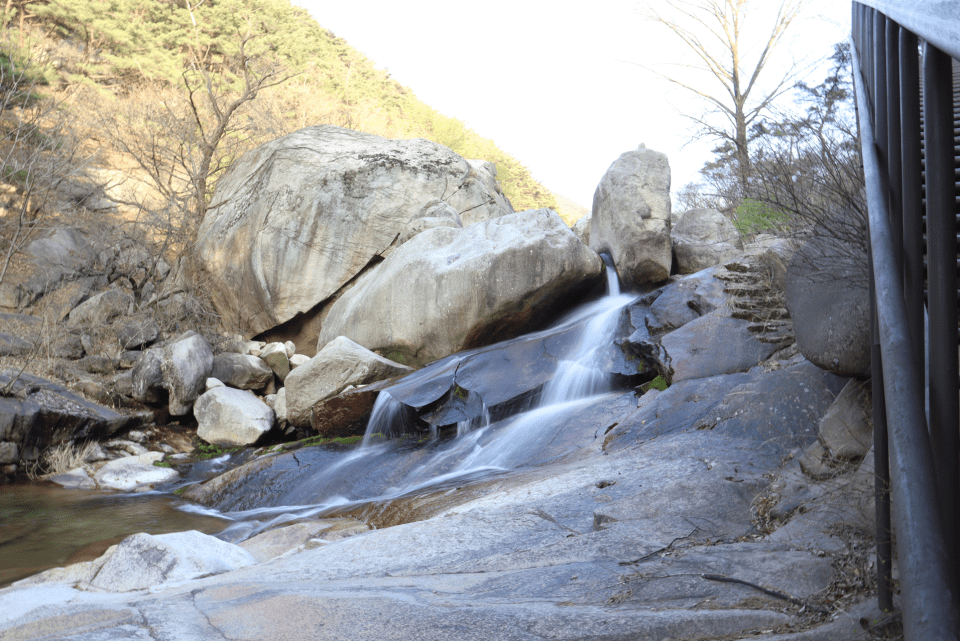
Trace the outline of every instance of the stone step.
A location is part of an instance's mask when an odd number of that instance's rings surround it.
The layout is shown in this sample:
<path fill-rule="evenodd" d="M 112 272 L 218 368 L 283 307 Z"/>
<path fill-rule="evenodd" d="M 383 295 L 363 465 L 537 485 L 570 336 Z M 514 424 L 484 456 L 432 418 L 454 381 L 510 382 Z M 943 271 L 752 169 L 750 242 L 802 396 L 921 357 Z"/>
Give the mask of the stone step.
<path fill-rule="evenodd" d="M 731 317 L 758 323 L 762 323 L 773 320 L 789 319 L 789 316 L 786 310 L 780 309 L 767 310 L 745 309 L 737 309 L 731 312 Z"/>
<path fill-rule="evenodd" d="M 792 321 L 777 320 L 768 322 L 750 325 L 748 327 L 748 331 L 755 333 L 767 333 L 783 331 L 792 331 Z"/>

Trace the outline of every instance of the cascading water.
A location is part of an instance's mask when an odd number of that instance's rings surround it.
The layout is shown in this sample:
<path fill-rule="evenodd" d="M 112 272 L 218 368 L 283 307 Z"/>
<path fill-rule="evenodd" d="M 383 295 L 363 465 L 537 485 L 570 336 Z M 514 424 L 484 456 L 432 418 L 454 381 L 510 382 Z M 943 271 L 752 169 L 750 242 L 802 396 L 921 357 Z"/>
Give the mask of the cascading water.
<path fill-rule="evenodd" d="M 608 295 L 609 296 L 618 296 L 621 294 L 619 280 L 613 260 L 610 254 L 604 252 L 599 255 L 604 262 L 606 270 Z"/>
<path fill-rule="evenodd" d="M 609 295 L 576 309 L 549 332 L 575 332 L 574 343 L 528 410 L 491 424 L 491 413 L 481 399 L 462 399 L 479 404 L 480 413 L 457 423 L 455 438 L 437 439 L 434 427 L 428 441 L 420 443 L 389 438 L 411 431 L 410 410 L 387 391 L 379 393 L 361 446 L 332 464 L 322 464 L 317 471 L 298 481 L 295 489 L 277 499 L 284 504 L 225 514 L 242 521 L 222 535 L 229 540 L 243 539 L 277 523 L 322 513 L 335 507 L 362 502 L 385 501 L 449 483 L 460 485 L 472 479 L 533 463 L 557 439 L 564 420 L 604 398 L 612 389 L 612 376 L 603 369 L 604 350 L 609 349 L 623 308 L 636 297 L 620 294 L 616 272 L 609 257 L 605 256 Z M 460 360 L 450 362 L 454 380 Z M 454 385 L 454 393 L 465 391 Z"/>

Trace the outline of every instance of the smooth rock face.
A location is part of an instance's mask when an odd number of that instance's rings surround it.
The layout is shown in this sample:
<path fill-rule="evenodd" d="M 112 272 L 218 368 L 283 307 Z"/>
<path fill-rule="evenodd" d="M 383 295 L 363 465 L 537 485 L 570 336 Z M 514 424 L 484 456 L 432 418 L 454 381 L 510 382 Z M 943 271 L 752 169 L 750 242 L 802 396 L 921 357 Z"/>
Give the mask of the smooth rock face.
<path fill-rule="evenodd" d="M 792 257 L 786 275 L 786 305 L 793 321 L 797 344 L 805 357 L 821 368 L 843 376 L 870 376 L 870 307 L 866 273 L 866 258 L 857 250 L 826 239 L 813 239 L 802 246 Z"/>
<path fill-rule="evenodd" d="M 592 216 L 588 214 L 579 219 L 573 226 L 571 229 L 583 243 L 589 246 L 590 244 L 590 233 Z"/>
<path fill-rule="evenodd" d="M 663 332 L 678 328 L 689 322 L 727 305 L 730 298 L 724 291 L 724 283 L 715 277 L 717 269 L 708 269 L 696 274 L 691 275 L 663 288 L 655 300 L 650 306 L 644 322 L 648 330 L 652 333 Z"/>
<path fill-rule="evenodd" d="M 278 423 L 282 423 L 287 422 L 286 386 L 278 390 L 274 400 L 273 407 L 276 419 Z"/>
<path fill-rule="evenodd" d="M 75 326 L 85 324 L 96 326 L 102 325 L 119 316 L 127 313 L 131 310 L 134 300 L 130 294 L 118 289 L 111 289 L 92 297 L 75 308 L 69 313 L 68 326 Z"/>
<path fill-rule="evenodd" d="M 0 464 L 6 464 L 15 463 L 18 459 L 19 449 L 16 443 L 10 442 L 0 442 Z"/>
<path fill-rule="evenodd" d="M 285 345 L 278 342 L 274 342 L 265 346 L 259 357 L 262 361 L 268 365 L 281 381 L 285 380 L 290 371 L 289 359 Z"/>
<path fill-rule="evenodd" d="M 122 541 L 91 582 L 93 587 L 114 592 L 124 592 L 146 589 L 170 582 L 188 580 L 199 576 L 224 573 L 255 564 L 256 560 L 246 551 L 234 545 L 196 531 L 156 535 L 143 533 L 135 534 Z"/>
<path fill-rule="evenodd" d="M 29 354 L 36 348 L 34 344 L 28 341 L 13 335 L 2 332 L 0 332 L 0 356 L 17 356 Z"/>
<path fill-rule="evenodd" d="M 693 209 L 681 215 L 672 230 L 672 243 L 680 274 L 691 274 L 735 258 L 743 248 L 738 232 L 732 222 L 715 209 Z"/>
<path fill-rule="evenodd" d="M 872 403 L 869 383 L 851 379 L 824 416 L 820 424 L 820 439 L 825 448 L 836 458 L 845 460 L 858 459 L 864 456 L 873 444 L 873 426 L 871 418 Z"/>
<path fill-rule="evenodd" d="M 670 169 L 666 154 L 647 149 L 642 145 L 636 150 L 624 153 L 608 169 L 595 191 L 590 228 L 590 247 L 599 253 L 610 252 L 622 282 L 627 286 L 664 281 L 670 274 L 672 261 L 670 217 Z"/>
<path fill-rule="evenodd" d="M 731 318 L 720 312 L 703 316 L 664 336 L 660 341 L 674 382 L 690 378 L 699 378 L 745 371 L 757 365 L 778 350 L 779 345 L 760 342 L 754 333 L 748 331 L 749 321 Z"/>
<path fill-rule="evenodd" d="M 333 305 L 321 331 L 318 349 L 341 334 L 400 363 L 422 364 L 470 347 L 488 344 L 511 337 L 596 281 L 603 265 L 598 256 L 581 243 L 553 210 L 530 210 L 478 223 L 461 229 L 437 228 L 422 233 L 395 251 Z"/>
<path fill-rule="evenodd" d="M 132 386 L 133 398 L 144 403 L 156 403 L 161 400 L 163 389 L 163 373 L 162 369 L 163 349 L 150 349 L 143 352 L 138 361 L 132 370 Z"/>
<path fill-rule="evenodd" d="M 98 486 L 104 488 L 129 491 L 141 486 L 162 484 L 171 482 L 179 478 L 178 472 L 172 468 L 154 466 L 153 463 L 162 459 L 164 455 L 159 452 L 151 452 L 145 454 L 118 459 L 109 462 L 98 471 L 94 478 Z"/>
<path fill-rule="evenodd" d="M 103 439 L 122 429 L 139 423 L 144 417 L 140 415 L 125 415 L 87 400 L 69 389 L 44 379 L 11 369 L 0 370 L 0 388 L 9 388 L 10 396 L 0 396 L 0 440 L 18 445 L 18 457 L 34 461 L 48 447 L 64 443 Z"/>
<path fill-rule="evenodd" d="M 336 540 L 369 530 L 368 526 L 351 519 L 326 519 L 305 523 L 299 523 L 266 531 L 240 543 L 238 546 L 248 551 L 259 562 L 268 560 L 295 549 L 313 539 L 330 540 Z"/>
<path fill-rule="evenodd" d="M 63 487 L 85 489 L 95 489 L 97 486 L 96 482 L 92 479 L 82 467 L 78 467 L 63 473 L 52 476 L 48 480 Z"/>
<path fill-rule="evenodd" d="M 214 357 L 211 347 L 201 336 L 194 334 L 165 347 L 161 364 L 163 379 L 163 386 L 169 391 L 169 407 L 171 415 L 180 416 L 189 413 L 194 402 L 205 389 L 205 382 L 212 374 Z"/>
<path fill-rule="evenodd" d="M 418 217 L 430 212 L 424 206 L 440 199 L 469 220 L 482 220 L 513 212 L 491 175 L 488 164 L 471 164 L 450 150 L 427 140 L 390 140 L 369 134 L 325 125 L 306 128 L 265 144 L 241 157 L 219 181 L 212 203 L 198 233 L 198 269 L 211 279 L 214 304 L 222 317 L 247 336 L 261 333 L 311 310 L 334 294 L 373 260 L 389 253 Z"/>
<path fill-rule="evenodd" d="M 250 392 L 226 387 L 217 387 L 201 395 L 194 405 L 194 413 L 198 422 L 197 436 L 209 443 L 225 446 L 239 446 L 252 444 L 256 442 L 273 427 L 275 419 L 274 411 Z"/>
<path fill-rule="evenodd" d="M 273 370 L 260 358 L 252 355 L 233 353 L 225 353 L 214 356 L 212 376 L 230 387 L 241 389 L 259 389 L 265 386 L 274 376 Z"/>
<path fill-rule="evenodd" d="M 311 424 L 311 407 L 318 402 L 336 395 L 351 385 L 363 385 L 384 379 L 412 372 L 411 368 L 381 357 L 346 337 L 339 336 L 328 343 L 309 361 L 295 369 L 288 375 L 285 384 L 286 419 L 293 425 L 304 426 Z"/>

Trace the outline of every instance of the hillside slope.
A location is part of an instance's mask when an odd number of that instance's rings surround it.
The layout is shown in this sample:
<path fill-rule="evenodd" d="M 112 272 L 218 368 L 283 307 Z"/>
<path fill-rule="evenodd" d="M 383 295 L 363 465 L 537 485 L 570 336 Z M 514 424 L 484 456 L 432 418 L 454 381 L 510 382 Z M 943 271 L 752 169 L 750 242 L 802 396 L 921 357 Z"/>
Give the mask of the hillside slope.
<path fill-rule="evenodd" d="M 424 138 L 443 144 L 465 157 L 495 161 L 503 188 L 516 210 L 556 206 L 555 198 L 521 163 L 457 119 L 437 112 L 340 38 L 319 25 L 304 9 L 292 5 L 288 0 L 207 0 L 190 11 L 184 3 L 171 0 L 8 0 L 3 21 L 6 48 L 21 48 L 21 55 L 51 62 L 44 70 L 45 80 L 61 90 L 92 86 L 100 111 L 127 112 L 133 100 L 142 120 L 156 120 L 179 97 L 183 108 L 217 125 L 211 98 L 219 99 L 221 111 L 242 94 L 249 76 L 270 80 L 231 114 L 226 150 L 215 151 L 209 189 L 219 174 L 240 153 L 267 140 L 312 124 L 331 124 L 394 138 Z M 177 144 L 182 136 L 174 136 L 163 144 Z M 201 134 L 206 137 L 215 129 L 213 125 Z"/>

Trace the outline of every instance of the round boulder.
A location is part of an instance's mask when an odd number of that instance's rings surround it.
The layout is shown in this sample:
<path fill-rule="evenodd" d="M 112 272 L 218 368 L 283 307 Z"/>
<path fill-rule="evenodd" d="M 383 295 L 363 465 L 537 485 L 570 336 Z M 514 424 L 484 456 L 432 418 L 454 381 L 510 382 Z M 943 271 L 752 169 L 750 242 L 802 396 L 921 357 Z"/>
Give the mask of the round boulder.
<path fill-rule="evenodd" d="M 839 241 L 822 238 L 815 238 L 806 242 L 793 256 L 787 269 L 785 288 L 787 309 L 792 319 L 797 344 L 804 357 L 822 369 L 844 376 L 869 376 L 871 360 L 870 339 L 870 307 L 866 255 L 860 248 L 847 246 Z"/>
<path fill-rule="evenodd" d="M 612 257 L 621 280 L 626 286 L 661 282 L 670 276 L 672 252 L 670 232 L 670 170 L 667 155 L 641 146 L 637 149 L 623 154 L 611 165 L 595 191 L 589 235 L 589 247 L 598 253 L 608 252 Z"/>
<path fill-rule="evenodd" d="M 206 442 L 226 447 L 244 446 L 254 444 L 273 427 L 275 419 L 274 411 L 250 392 L 227 387 L 215 387 L 199 397 L 194 404 L 194 413 L 198 422 L 197 435 Z"/>

